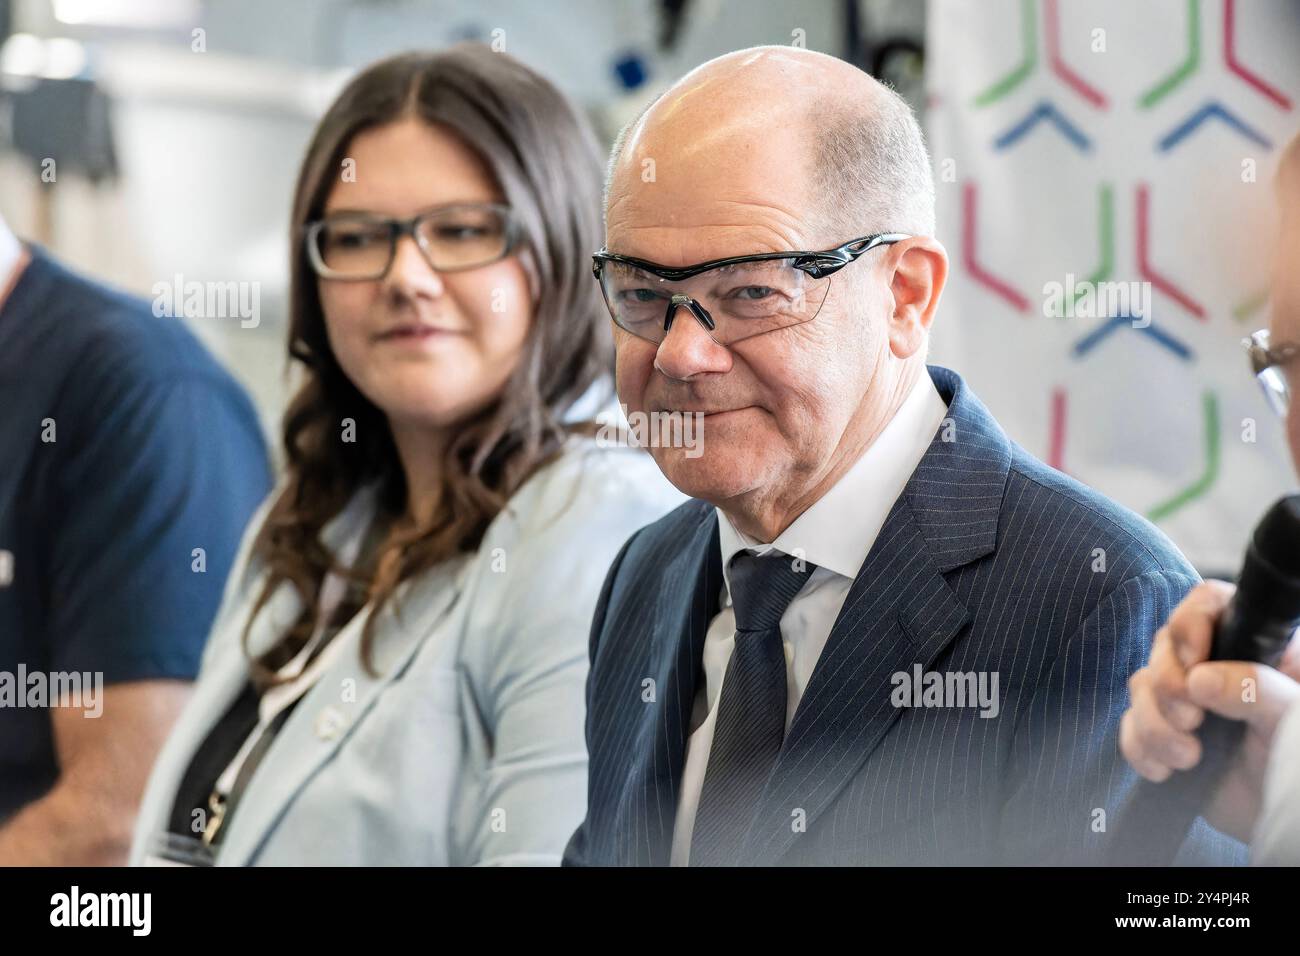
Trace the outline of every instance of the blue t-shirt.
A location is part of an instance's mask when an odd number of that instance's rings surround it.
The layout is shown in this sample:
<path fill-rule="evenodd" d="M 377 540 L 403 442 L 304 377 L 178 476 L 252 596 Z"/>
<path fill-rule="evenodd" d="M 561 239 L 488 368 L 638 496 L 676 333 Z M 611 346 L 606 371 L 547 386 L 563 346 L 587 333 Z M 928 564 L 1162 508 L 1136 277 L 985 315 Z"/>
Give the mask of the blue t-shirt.
<path fill-rule="evenodd" d="M 270 488 L 270 474 L 261 429 L 249 398 L 177 320 L 154 317 L 149 303 L 93 283 L 62 267 L 37 248 L 0 311 L 0 821 L 47 791 L 59 777 L 48 702 L 59 687 L 74 688 L 77 673 L 88 696 L 99 673 L 103 686 L 125 681 L 194 677 L 245 524 Z"/>

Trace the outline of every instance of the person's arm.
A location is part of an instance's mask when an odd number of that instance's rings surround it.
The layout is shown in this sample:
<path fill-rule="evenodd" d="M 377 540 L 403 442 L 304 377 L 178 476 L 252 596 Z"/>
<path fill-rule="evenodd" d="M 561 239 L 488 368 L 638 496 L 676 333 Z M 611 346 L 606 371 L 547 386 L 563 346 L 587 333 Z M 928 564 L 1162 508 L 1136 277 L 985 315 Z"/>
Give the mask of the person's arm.
<path fill-rule="evenodd" d="M 227 382 L 202 375 L 178 377 L 106 360 L 80 373 L 85 383 L 67 390 L 57 411 L 58 439 L 49 446 L 51 491 L 45 520 L 48 532 L 42 575 L 47 605 L 48 668 L 54 673 L 83 674 L 103 690 L 102 716 L 88 720 L 80 710 L 49 709 L 60 775 L 48 794 L 5 821 L 3 858 L 69 863 L 122 862 L 150 768 L 181 707 L 195 674 L 246 521 L 266 492 L 269 476 L 260 431 L 248 401 Z"/>
<path fill-rule="evenodd" d="M 1131 702 L 1121 724 L 1120 748 L 1125 758 L 1141 776 L 1158 784 L 1179 770 L 1193 768 L 1201 760 L 1201 744 L 1195 733 L 1208 710 L 1228 718 L 1246 721 L 1247 731 L 1237 755 L 1225 773 L 1204 816 L 1213 826 L 1242 840 L 1249 839 L 1259 817 L 1264 782 L 1274 733 L 1285 712 L 1300 699 L 1300 642 L 1292 641 L 1278 669 L 1239 661 L 1208 662 L 1215 626 L 1235 591 L 1231 584 L 1209 580 L 1190 592 L 1157 633 L 1149 663 L 1130 678 Z"/>
<path fill-rule="evenodd" d="M 114 866 L 126 862 L 136 813 L 152 763 L 189 694 L 190 684 L 182 681 L 147 681 L 103 687 L 97 718 L 78 707 L 50 708 L 60 769 L 59 780 L 49 792 L 0 824 L 0 865 L 33 866 Z"/>
<path fill-rule="evenodd" d="M 566 462 L 526 499 L 512 504 L 520 515 L 517 537 L 484 543 L 487 554 L 500 545 L 507 563 L 503 572 L 483 571 L 477 602 L 483 612 L 466 642 L 485 724 L 491 739 L 491 759 L 480 781 L 464 796 L 473 803 L 459 817 L 466 822 L 462 859 L 472 865 L 559 865 L 568 839 L 585 818 L 588 755 L 585 743 L 585 689 L 592 618 L 610 563 L 629 535 L 661 512 L 657 504 L 611 464 L 594 461 L 575 478 L 576 462 Z"/>
<path fill-rule="evenodd" d="M 515 646 L 491 700 L 492 758 L 478 791 L 477 824 L 473 829 L 466 858 L 473 865 L 558 865 L 567 838 L 581 819 L 585 808 L 587 755 L 582 740 L 583 689 L 588 667 L 581 640 L 572 639 L 583 630 L 578 617 L 538 609 L 532 626 L 519 629 Z"/>

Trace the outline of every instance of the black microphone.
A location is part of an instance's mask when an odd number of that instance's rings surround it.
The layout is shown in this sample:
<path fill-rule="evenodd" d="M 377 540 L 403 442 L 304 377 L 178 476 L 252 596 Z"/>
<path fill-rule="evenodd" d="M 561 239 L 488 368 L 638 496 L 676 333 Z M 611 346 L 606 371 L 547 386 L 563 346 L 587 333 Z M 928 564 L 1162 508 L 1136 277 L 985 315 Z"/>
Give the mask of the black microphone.
<path fill-rule="evenodd" d="M 1237 588 L 1215 630 L 1209 659 L 1247 661 L 1276 666 L 1300 622 L 1300 494 L 1284 497 L 1274 504 L 1255 528 L 1245 556 Z M 1108 862 L 1113 865 L 1138 866 L 1168 865 L 1174 859 L 1196 819 L 1200 815 L 1245 735 L 1246 724 L 1207 713 L 1198 733 L 1202 746 L 1201 762 L 1187 771 L 1176 771 L 1161 784 L 1140 780 L 1121 809 Z"/>

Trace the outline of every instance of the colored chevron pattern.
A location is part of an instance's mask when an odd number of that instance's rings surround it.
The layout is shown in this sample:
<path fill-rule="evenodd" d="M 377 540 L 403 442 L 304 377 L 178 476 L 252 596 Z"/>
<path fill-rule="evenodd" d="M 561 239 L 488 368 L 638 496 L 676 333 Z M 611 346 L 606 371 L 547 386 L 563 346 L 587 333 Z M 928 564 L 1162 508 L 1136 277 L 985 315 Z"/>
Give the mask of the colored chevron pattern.
<path fill-rule="evenodd" d="M 1057 141 L 1078 156 L 1093 156 L 1114 146 L 1105 114 L 1124 107 L 1148 118 L 1154 136 L 1143 145 L 1158 160 L 1235 142 L 1250 156 L 1275 149 L 1278 128 L 1267 115 L 1294 111 L 1296 69 L 1279 71 L 1279 62 L 1261 57 L 1260 33 L 1242 27 L 1259 8 L 1236 0 L 1185 0 L 1162 13 L 1179 49 L 1127 91 L 1120 90 L 1106 60 L 1066 54 L 1079 48 L 1077 29 L 1097 27 L 1083 18 L 1091 9 L 1081 0 L 1018 0 L 1009 23 L 1008 62 L 968 101 L 974 109 L 996 111 L 989 152 L 1010 155 L 1036 137 Z M 1189 202 L 1158 178 L 1160 198 L 1150 181 L 1123 182 L 1103 160 L 1096 192 L 1092 259 L 1074 301 L 1122 272 L 1118 216 L 1132 212 L 1134 277 L 1149 284 L 1162 308 L 1159 324 L 1124 315 L 1103 319 L 1067 341 L 1067 356 L 1079 362 L 1105 361 L 1106 344 L 1116 339 L 1122 347 L 1147 349 L 1191 366 L 1202 360 L 1194 323 L 1258 321 L 1267 304 L 1267 290 L 1255 290 L 1227 309 L 1215 299 L 1216 284 L 1179 265 L 1168 244 L 1185 238 L 1157 226 L 1157 197 L 1165 208 Z M 991 251 L 980 244 L 980 179 L 966 177 L 961 189 L 961 266 L 973 285 L 1014 312 L 1031 317 L 1036 308 L 1019 287 L 1014 248 Z M 1201 396 L 1203 465 L 1187 484 L 1147 510 L 1150 520 L 1163 521 L 1204 498 L 1220 478 L 1222 441 L 1218 394 L 1206 390 Z M 1049 391 L 1048 463 L 1063 471 L 1067 459 L 1069 394 L 1059 385 Z M 1133 203 L 1117 202 L 1117 192 L 1131 188 Z M 1228 237 L 1207 234 L 1206 242 L 1234 241 Z M 1038 238 L 1030 231 L 1019 239 L 1033 244 Z M 1086 222 L 1072 225 L 1073 233 L 1086 231 Z"/>

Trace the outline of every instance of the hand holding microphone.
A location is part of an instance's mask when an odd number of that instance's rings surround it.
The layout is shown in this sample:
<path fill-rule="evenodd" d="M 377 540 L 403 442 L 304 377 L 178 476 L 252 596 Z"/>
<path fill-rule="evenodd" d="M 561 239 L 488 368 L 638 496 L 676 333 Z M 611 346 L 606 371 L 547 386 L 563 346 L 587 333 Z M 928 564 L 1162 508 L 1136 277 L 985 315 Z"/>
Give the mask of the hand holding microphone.
<path fill-rule="evenodd" d="M 1198 815 L 1204 815 L 1214 826 L 1241 839 L 1249 839 L 1256 820 L 1273 731 L 1286 710 L 1300 698 L 1300 652 L 1292 638 L 1300 621 L 1300 494 L 1281 499 L 1266 514 L 1252 534 L 1237 589 L 1221 582 L 1206 582 L 1191 592 L 1157 635 L 1149 664 L 1130 678 L 1131 705 L 1121 721 L 1120 750 L 1143 778 L 1120 813 L 1111 862 L 1132 865 L 1170 863 Z"/>
<path fill-rule="evenodd" d="M 1292 640 L 1277 668 L 1248 662 L 1209 660 L 1214 631 L 1237 587 L 1218 581 L 1207 581 L 1191 591 L 1157 634 L 1149 663 L 1130 677 L 1130 706 L 1120 725 L 1120 750 L 1136 771 L 1146 779 L 1159 784 L 1176 771 L 1193 768 L 1202 758 L 1202 746 L 1194 732 L 1202 725 L 1207 711 L 1247 724 L 1242 742 L 1203 814 L 1216 829 L 1248 841 L 1255 823 L 1274 729 L 1289 706 L 1300 699 L 1300 641 Z M 1254 700 L 1242 700 L 1248 680 L 1253 680 Z"/>

